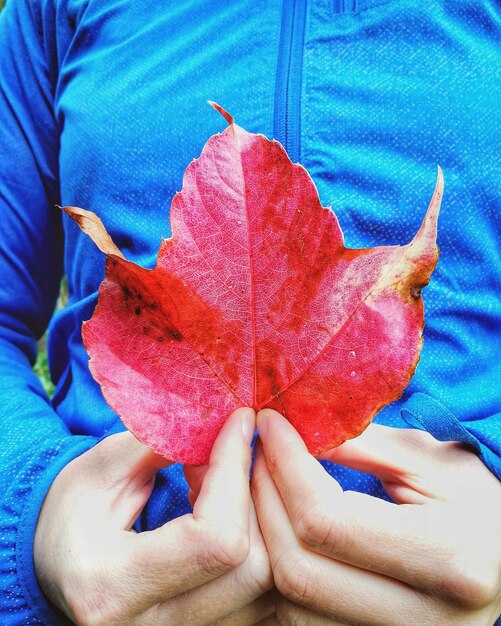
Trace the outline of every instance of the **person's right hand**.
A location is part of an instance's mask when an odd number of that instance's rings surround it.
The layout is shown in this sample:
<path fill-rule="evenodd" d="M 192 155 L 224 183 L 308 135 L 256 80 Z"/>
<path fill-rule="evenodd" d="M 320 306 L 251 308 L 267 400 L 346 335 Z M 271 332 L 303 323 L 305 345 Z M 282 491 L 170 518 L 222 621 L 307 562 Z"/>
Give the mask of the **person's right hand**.
<path fill-rule="evenodd" d="M 267 553 L 259 531 L 249 492 L 250 445 L 255 427 L 255 415 L 251 409 L 239 409 L 227 421 L 214 445 L 209 464 L 201 473 L 191 469 L 193 513 L 176 519 L 153 531 L 136 533 L 130 530 L 151 492 L 156 471 L 171 464 L 141 444 L 128 432 L 110 436 L 67 465 L 56 478 L 43 504 L 35 533 L 34 556 L 36 573 L 46 596 L 69 617 L 81 626 L 155 626 L 184 624 L 199 625 L 237 623 L 241 626 L 255 624 L 274 612 L 273 600 L 267 592 L 273 585 Z"/>

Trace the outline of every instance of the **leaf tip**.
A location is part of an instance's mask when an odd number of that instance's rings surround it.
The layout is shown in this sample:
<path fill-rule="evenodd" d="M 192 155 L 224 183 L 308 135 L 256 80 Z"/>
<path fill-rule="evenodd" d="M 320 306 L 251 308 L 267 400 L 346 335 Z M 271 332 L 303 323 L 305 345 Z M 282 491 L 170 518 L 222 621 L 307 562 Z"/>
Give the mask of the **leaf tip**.
<path fill-rule="evenodd" d="M 444 181 L 443 172 L 440 166 L 437 163 L 437 175 L 436 182 L 433 194 L 428 207 L 426 215 L 425 220 L 430 220 L 435 222 L 435 231 L 436 229 L 436 220 L 438 216 L 440 210 L 444 189 Z"/>
<path fill-rule="evenodd" d="M 230 126 L 235 123 L 232 115 L 227 112 L 224 108 L 215 102 L 210 100 L 207 100 L 208 104 L 209 104 L 217 111 L 223 116 Z"/>
<path fill-rule="evenodd" d="M 108 255 L 114 255 L 125 260 L 125 257 L 115 244 L 106 230 L 102 222 L 96 214 L 90 211 L 74 206 L 59 207 L 74 221 L 75 221 L 83 232 L 90 237 L 99 250 Z"/>
<path fill-rule="evenodd" d="M 443 193 L 444 185 L 444 179 L 443 172 L 439 164 L 437 164 L 437 180 L 436 182 L 435 193 L 438 189 L 441 195 Z"/>
<path fill-rule="evenodd" d="M 427 239 L 433 242 L 433 247 L 436 248 L 437 226 L 438 217 L 440 210 L 444 189 L 444 179 L 442 170 L 438 164 L 437 166 L 437 177 L 435 187 L 430 201 L 423 221 L 419 230 L 414 239 L 414 241 L 421 239 Z"/>

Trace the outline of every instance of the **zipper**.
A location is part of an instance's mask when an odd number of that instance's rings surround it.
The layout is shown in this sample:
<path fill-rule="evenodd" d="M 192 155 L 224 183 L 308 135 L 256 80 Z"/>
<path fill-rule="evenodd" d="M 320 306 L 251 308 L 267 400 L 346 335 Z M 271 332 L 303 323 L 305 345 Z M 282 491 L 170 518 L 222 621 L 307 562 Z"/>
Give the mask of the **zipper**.
<path fill-rule="evenodd" d="M 283 0 L 281 28 L 275 88 L 274 133 L 274 138 L 281 142 L 293 162 L 299 162 L 301 149 L 300 143 L 301 129 L 301 120 L 300 116 L 304 38 L 306 15 L 306 0 Z"/>

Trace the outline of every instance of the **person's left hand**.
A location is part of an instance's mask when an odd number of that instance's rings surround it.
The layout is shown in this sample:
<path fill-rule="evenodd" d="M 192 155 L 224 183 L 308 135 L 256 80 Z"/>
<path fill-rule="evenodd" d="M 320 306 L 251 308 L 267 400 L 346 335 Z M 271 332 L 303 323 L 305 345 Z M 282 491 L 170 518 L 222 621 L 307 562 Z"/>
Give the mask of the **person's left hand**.
<path fill-rule="evenodd" d="M 437 442 L 428 433 L 372 425 L 361 435 L 326 454 L 322 458 L 378 476 L 394 503 L 343 489 L 309 453 L 295 429 L 279 413 L 266 409 L 257 416 L 261 444 L 257 449 L 252 482 L 253 495 L 261 528 L 269 553 L 276 586 L 283 596 L 276 609 L 280 624 L 324 625 L 329 624 L 445 626 L 449 624 L 491 626 L 501 611 L 501 485 L 476 456 L 459 444 Z"/>

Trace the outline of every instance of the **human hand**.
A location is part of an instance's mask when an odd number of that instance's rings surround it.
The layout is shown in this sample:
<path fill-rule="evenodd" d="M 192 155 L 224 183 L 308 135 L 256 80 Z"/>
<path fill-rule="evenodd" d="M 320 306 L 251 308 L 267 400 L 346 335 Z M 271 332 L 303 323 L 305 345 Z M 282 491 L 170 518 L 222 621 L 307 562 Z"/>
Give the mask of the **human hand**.
<path fill-rule="evenodd" d="M 258 427 L 262 444 L 256 452 L 252 483 L 252 490 L 261 528 L 269 553 L 276 586 L 283 596 L 277 607 L 279 623 L 322 626 L 329 624 L 445 626 L 449 624 L 491 626 L 501 611 L 501 485 L 477 457 L 459 444 L 437 442 L 428 433 L 372 425 L 360 436 L 325 454 L 322 458 L 378 476 L 394 504 L 363 494 L 342 490 L 340 486 L 307 451 L 305 445 L 291 425 L 279 414 L 270 409 L 258 413 Z"/>
<path fill-rule="evenodd" d="M 240 409 L 229 418 L 214 445 L 209 464 L 202 472 L 193 502 L 193 513 L 171 521 L 154 531 L 138 533 L 129 532 L 151 492 L 156 471 L 171 464 L 141 444 L 128 432 L 110 436 L 67 465 L 56 478 L 44 502 L 36 529 L 34 549 L 35 568 L 42 588 L 50 600 L 79 625 L 136 626 L 174 624 L 207 625 L 239 611 L 242 617 L 241 625 L 253 624 L 273 612 L 272 600 L 264 594 L 272 585 L 269 563 L 250 502 L 249 485 L 250 447 L 255 425 L 255 414 L 251 409 Z"/>

